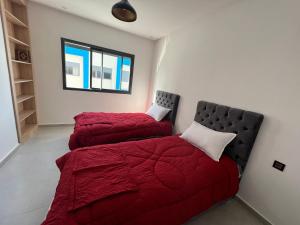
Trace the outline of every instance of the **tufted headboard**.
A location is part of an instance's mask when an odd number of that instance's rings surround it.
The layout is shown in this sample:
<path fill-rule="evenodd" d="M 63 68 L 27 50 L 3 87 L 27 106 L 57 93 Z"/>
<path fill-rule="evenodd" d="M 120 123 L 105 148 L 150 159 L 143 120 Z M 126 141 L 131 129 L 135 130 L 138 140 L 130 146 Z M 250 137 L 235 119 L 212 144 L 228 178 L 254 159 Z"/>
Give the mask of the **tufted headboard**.
<path fill-rule="evenodd" d="M 236 137 L 226 148 L 224 153 L 228 155 L 240 165 L 241 169 L 244 170 L 257 135 L 259 129 L 264 117 L 262 114 L 229 107 L 228 106 L 220 105 L 203 101 L 199 101 L 197 107 L 196 115 L 194 120 L 198 122 L 207 127 L 217 131 L 226 132 L 230 132 L 238 134 Z"/>
<path fill-rule="evenodd" d="M 176 94 L 170 93 L 163 91 L 158 90 L 156 93 L 156 97 L 155 102 L 159 105 L 172 110 L 167 114 L 167 119 L 168 119 L 172 122 L 173 126 L 175 123 L 177 112 L 180 96 Z"/>

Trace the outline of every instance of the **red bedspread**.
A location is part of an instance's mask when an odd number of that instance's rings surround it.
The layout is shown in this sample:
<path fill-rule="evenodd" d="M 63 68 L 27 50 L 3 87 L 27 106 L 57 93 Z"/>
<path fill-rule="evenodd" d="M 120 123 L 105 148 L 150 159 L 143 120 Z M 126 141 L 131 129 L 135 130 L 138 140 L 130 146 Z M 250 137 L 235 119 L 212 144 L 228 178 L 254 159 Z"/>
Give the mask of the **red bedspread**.
<path fill-rule="evenodd" d="M 71 150 L 81 147 L 92 146 L 102 144 L 116 143 L 136 139 L 134 140 L 150 137 L 159 137 L 172 135 L 172 123 L 169 121 L 165 121 L 157 122 L 151 117 L 143 113 L 93 113 L 82 113 L 74 117 L 75 121 L 75 126 L 74 131 L 70 138 L 69 145 Z"/>
<path fill-rule="evenodd" d="M 70 152 L 56 161 L 61 171 L 61 176 L 51 208 L 43 225 L 178 225 L 182 224 L 192 217 L 207 209 L 216 203 L 234 196 L 238 189 L 238 172 L 236 163 L 227 156 L 223 156 L 219 163 L 212 160 L 201 151 L 177 136 L 168 137 L 90 147 Z"/>

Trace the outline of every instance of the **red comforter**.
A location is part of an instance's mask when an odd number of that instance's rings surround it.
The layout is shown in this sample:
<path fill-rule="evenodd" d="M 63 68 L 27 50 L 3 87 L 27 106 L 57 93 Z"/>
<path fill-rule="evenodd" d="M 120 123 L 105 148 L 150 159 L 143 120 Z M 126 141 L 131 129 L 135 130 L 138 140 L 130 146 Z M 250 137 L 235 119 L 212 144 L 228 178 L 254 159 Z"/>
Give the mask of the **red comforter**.
<path fill-rule="evenodd" d="M 216 203 L 234 196 L 238 189 L 238 172 L 236 163 L 227 156 L 223 156 L 219 163 L 212 160 L 201 151 L 177 136 L 168 137 L 90 147 L 70 152 L 57 160 L 57 164 L 61 171 L 61 176 L 51 208 L 43 225 L 178 225 L 182 224 L 192 217 L 207 209 Z"/>
<path fill-rule="evenodd" d="M 93 113 L 82 113 L 74 117 L 75 121 L 75 126 L 74 131 L 70 138 L 69 147 L 72 150 L 81 147 L 92 146 L 102 144 L 116 143 L 136 139 L 134 140 L 150 137 L 159 137 L 172 135 L 172 123 L 169 121 L 165 121 L 157 122 L 151 117 L 143 113 Z"/>

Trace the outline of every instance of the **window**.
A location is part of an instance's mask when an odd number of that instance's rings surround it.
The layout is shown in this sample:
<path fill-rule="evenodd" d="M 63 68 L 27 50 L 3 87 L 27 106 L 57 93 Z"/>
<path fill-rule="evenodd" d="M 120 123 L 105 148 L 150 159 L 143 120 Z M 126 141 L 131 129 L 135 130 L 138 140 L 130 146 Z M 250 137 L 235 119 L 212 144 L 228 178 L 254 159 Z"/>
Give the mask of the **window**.
<path fill-rule="evenodd" d="M 75 90 L 104 92 L 121 93 L 131 94 L 131 90 L 133 75 L 134 55 L 83 43 L 62 38 L 62 54 L 63 76 L 63 85 L 64 89 Z"/>

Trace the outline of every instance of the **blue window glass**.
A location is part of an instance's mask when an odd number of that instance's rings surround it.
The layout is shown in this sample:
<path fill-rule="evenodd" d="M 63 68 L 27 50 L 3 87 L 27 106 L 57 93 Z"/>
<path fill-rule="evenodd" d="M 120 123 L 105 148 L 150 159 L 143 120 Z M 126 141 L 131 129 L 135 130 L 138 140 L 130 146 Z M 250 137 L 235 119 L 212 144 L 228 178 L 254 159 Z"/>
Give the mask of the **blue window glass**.
<path fill-rule="evenodd" d="M 121 86 L 121 90 L 128 91 L 130 87 L 130 83 L 131 67 L 131 59 L 127 57 L 123 57 L 122 68 L 122 73 Z"/>
<path fill-rule="evenodd" d="M 66 79 L 66 87 L 72 88 L 89 89 L 89 81 L 90 73 L 89 75 L 90 61 L 90 50 L 88 49 L 73 45 L 65 45 L 64 50 L 65 48 L 65 67 L 66 75 L 65 73 Z"/>

